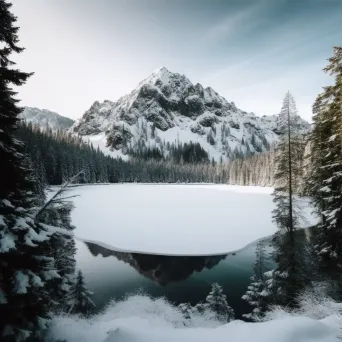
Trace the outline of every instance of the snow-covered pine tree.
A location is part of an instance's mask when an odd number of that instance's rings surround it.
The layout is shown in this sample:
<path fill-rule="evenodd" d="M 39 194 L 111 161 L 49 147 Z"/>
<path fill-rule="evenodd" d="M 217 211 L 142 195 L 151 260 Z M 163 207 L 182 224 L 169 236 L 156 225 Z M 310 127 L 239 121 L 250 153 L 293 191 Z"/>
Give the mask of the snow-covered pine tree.
<path fill-rule="evenodd" d="M 228 304 L 226 295 L 223 292 L 222 287 L 217 283 L 213 283 L 211 291 L 206 298 L 204 305 L 204 308 L 210 310 L 216 314 L 216 318 L 220 321 L 225 323 L 229 322 L 235 318 L 235 314 L 233 309 Z"/>
<path fill-rule="evenodd" d="M 274 257 L 275 261 L 278 265 L 274 273 L 274 285 L 276 289 L 276 304 L 287 306 L 296 306 L 297 298 L 300 293 L 306 286 L 308 282 L 301 257 L 301 246 L 296 235 L 296 231 L 299 227 L 299 223 L 300 215 L 297 201 L 293 194 L 294 192 L 294 186 L 298 181 L 298 151 L 295 145 L 295 133 L 293 125 L 293 119 L 297 114 L 295 103 L 293 98 L 288 91 L 284 99 L 280 115 L 282 122 L 281 132 L 283 132 L 283 136 L 276 149 L 276 171 L 275 178 L 276 184 L 273 196 L 273 200 L 276 206 L 273 212 L 273 218 L 278 228 L 278 232 L 274 235 L 273 242 L 275 248 Z"/>
<path fill-rule="evenodd" d="M 243 316 L 254 321 L 260 320 L 267 309 L 271 301 L 270 298 L 272 292 L 271 285 L 268 281 L 269 279 L 266 272 L 268 272 L 267 264 L 269 257 L 266 252 L 265 243 L 264 241 L 259 241 L 256 248 L 256 258 L 255 262 L 253 266 L 253 270 L 254 274 L 251 278 L 251 282 L 246 292 L 241 298 L 245 300 L 254 308 L 251 313 L 245 314 Z"/>
<path fill-rule="evenodd" d="M 301 195 L 304 194 L 306 183 L 305 185 L 306 170 L 307 164 L 306 166 L 305 152 L 307 148 L 308 142 L 308 136 L 301 134 L 293 134 L 292 144 L 293 154 L 294 154 L 293 171 L 294 176 L 293 187 L 294 193 Z"/>
<path fill-rule="evenodd" d="M 192 308 L 192 312 L 194 315 L 203 314 L 207 308 L 206 305 L 206 304 L 207 303 L 199 302 Z"/>
<path fill-rule="evenodd" d="M 70 291 L 68 298 L 69 313 L 82 315 L 86 316 L 90 315 L 95 307 L 95 305 L 91 299 L 92 293 L 87 289 L 82 272 L 79 270 L 77 274 L 76 280 Z"/>
<path fill-rule="evenodd" d="M 190 303 L 180 303 L 178 307 L 180 311 L 184 317 L 186 321 L 188 321 L 192 319 L 192 317 L 194 310 Z"/>
<path fill-rule="evenodd" d="M 342 263 L 342 172 L 342 82 L 342 47 L 335 47 L 333 55 L 329 60 L 329 65 L 323 70 L 334 77 L 334 84 L 330 86 L 325 87 L 323 92 L 317 98 L 314 105 L 313 129 L 310 137 L 311 147 L 311 157 L 310 155 L 311 167 L 308 176 L 311 180 L 309 184 L 309 193 L 313 198 L 315 206 L 321 218 L 317 231 L 318 231 L 316 251 L 319 261 L 320 270 L 329 277 L 335 290 L 329 293 L 337 299 L 341 299 L 342 292 L 342 281 L 341 277 Z"/>
<path fill-rule="evenodd" d="M 48 282 L 59 277 L 54 268 L 53 258 L 45 256 L 45 250 L 49 244 L 50 234 L 38 223 L 34 221 L 32 214 L 39 199 L 35 194 L 36 188 L 34 180 L 25 162 L 25 156 L 22 152 L 23 148 L 22 143 L 13 137 L 19 121 L 18 116 L 22 110 L 17 106 L 16 94 L 11 87 L 23 85 L 30 75 L 10 67 L 15 63 L 10 61 L 9 57 L 12 52 L 19 53 L 24 49 L 18 47 L 18 27 L 15 26 L 16 18 L 10 11 L 11 4 L 3 0 L 0 0 L 0 16 L 1 20 L 0 31 L 0 158 L 1 162 L 0 175 L 0 318 L 0 341 L 23 341 L 29 337 L 38 338 L 47 321 L 50 299 L 46 290 Z"/>
<path fill-rule="evenodd" d="M 54 263 L 60 277 L 49 285 L 50 298 L 53 300 L 53 306 L 52 310 L 55 312 L 67 312 L 69 309 L 69 305 L 67 299 L 69 292 L 74 285 L 75 281 L 75 277 L 76 263 L 75 259 L 76 249 L 75 242 L 73 236 L 57 232 L 51 237 L 48 253 L 48 255 L 54 258 Z M 76 228 L 71 224 L 71 210 L 74 208 L 72 202 L 64 200 L 57 200 L 44 209 L 43 213 L 40 216 L 40 221 L 51 226 L 55 226 L 71 232 Z"/>

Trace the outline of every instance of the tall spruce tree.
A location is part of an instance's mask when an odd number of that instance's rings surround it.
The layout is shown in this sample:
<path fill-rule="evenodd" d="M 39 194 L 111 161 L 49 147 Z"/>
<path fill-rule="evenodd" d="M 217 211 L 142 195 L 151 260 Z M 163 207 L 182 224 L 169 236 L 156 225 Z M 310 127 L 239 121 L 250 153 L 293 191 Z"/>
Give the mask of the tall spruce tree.
<path fill-rule="evenodd" d="M 235 316 L 234 310 L 228 304 L 226 295 L 223 292 L 222 287 L 218 283 L 214 283 L 211 290 L 206 299 L 203 305 L 203 308 L 208 309 L 215 313 L 218 320 L 224 323 L 231 322 L 229 321 L 234 320 Z"/>
<path fill-rule="evenodd" d="M 321 218 L 317 231 L 317 238 L 316 253 L 318 257 L 320 271 L 327 275 L 332 286 L 332 290 L 331 295 L 340 300 L 342 293 L 342 281 L 341 276 L 342 272 L 342 47 L 334 47 L 333 55 L 329 60 L 329 65 L 323 70 L 334 77 L 334 84 L 330 86 L 325 87 L 323 91 L 317 98 L 313 107 L 314 116 L 313 119 L 313 129 L 310 137 L 311 149 L 310 159 L 311 163 L 310 171 L 307 177 L 310 179 L 309 186 L 309 192 L 313 199 L 316 208 Z"/>
<path fill-rule="evenodd" d="M 18 116 L 22 110 L 17 106 L 16 93 L 12 90 L 13 85 L 20 87 L 31 75 L 12 68 L 13 64 L 9 57 L 12 52 L 19 53 L 24 49 L 18 47 L 18 27 L 15 26 L 16 18 L 10 11 L 11 4 L 3 0 L 0 0 L 0 152 L 1 165 L 0 170 L 0 318 L 0 341 L 22 341 L 30 336 L 39 338 L 41 332 L 47 322 L 50 299 L 46 289 L 49 282 L 59 277 L 54 268 L 54 262 L 53 258 L 46 256 L 45 252 L 50 240 L 50 233 L 32 218 L 32 214 L 39 201 L 36 191 L 35 182 L 27 165 L 21 142 L 13 137 L 19 120 Z"/>
<path fill-rule="evenodd" d="M 92 293 L 87 289 L 82 272 L 79 270 L 77 274 L 75 282 L 73 287 L 72 287 L 68 296 L 68 300 L 69 312 L 73 314 L 78 314 L 84 316 L 88 316 L 94 311 L 95 305 L 91 299 Z"/>
<path fill-rule="evenodd" d="M 246 318 L 254 321 L 258 321 L 262 318 L 268 307 L 272 302 L 271 296 L 272 294 L 272 285 L 268 276 L 269 272 L 268 265 L 269 259 L 269 255 L 267 254 L 264 241 L 259 241 L 257 245 L 255 254 L 256 258 L 253 267 L 253 275 L 251 278 L 251 282 L 246 292 L 241 298 L 245 300 L 253 307 L 253 311 L 250 313 L 242 315 Z"/>
<path fill-rule="evenodd" d="M 276 207 L 273 213 L 273 218 L 278 228 L 278 232 L 274 236 L 273 243 L 275 247 L 274 257 L 275 261 L 278 265 L 276 269 L 273 273 L 274 277 L 274 281 L 273 286 L 276 290 L 276 302 L 281 305 L 293 307 L 297 305 L 297 298 L 301 291 L 305 288 L 308 283 L 301 258 L 301 245 L 296 235 L 296 231 L 299 227 L 300 218 L 298 204 L 294 194 L 294 186 L 298 181 L 298 160 L 296 144 L 296 133 L 293 122 L 297 114 L 296 106 L 293 98 L 288 91 L 284 99 L 280 115 L 283 135 L 276 149 L 276 171 L 275 178 L 276 184 L 273 196 Z"/>
<path fill-rule="evenodd" d="M 180 303 L 178 307 L 179 309 L 186 321 L 185 320 L 185 325 L 187 325 L 187 322 L 191 320 L 193 315 L 193 309 L 190 303 Z"/>

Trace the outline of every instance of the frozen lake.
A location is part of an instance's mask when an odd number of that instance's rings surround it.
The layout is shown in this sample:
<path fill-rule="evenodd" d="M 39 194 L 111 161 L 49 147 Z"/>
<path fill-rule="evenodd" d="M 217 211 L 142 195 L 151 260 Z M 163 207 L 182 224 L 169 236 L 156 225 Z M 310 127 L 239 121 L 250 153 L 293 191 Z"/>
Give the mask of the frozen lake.
<path fill-rule="evenodd" d="M 190 185 L 162 184 L 112 184 L 110 185 L 89 185 L 70 188 L 69 195 L 80 195 L 74 198 L 75 208 L 72 213 L 72 222 L 76 227 L 75 236 L 86 241 L 95 242 L 107 248 L 122 251 L 168 255 L 209 255 L 225 253 L 238 250 L 260 238 L 273 234 L 277 230 L 271 218 L 274 205 L 272 201 L 272 188 L 198 184 Z M 310 214 L 311 210 L 307 199 L 300 199 L 301 204 L 306 214 L 307 222 L 303 223 L 303 227 L 312 224 L 315 220 Z"/>

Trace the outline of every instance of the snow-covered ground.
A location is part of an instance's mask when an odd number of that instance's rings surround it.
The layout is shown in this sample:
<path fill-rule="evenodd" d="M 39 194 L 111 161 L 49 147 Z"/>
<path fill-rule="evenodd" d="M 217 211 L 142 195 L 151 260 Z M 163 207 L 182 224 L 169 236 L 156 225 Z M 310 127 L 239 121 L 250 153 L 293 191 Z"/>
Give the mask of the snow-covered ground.
<path fill-rule="evenodd" d="M 145 296 L 134 296 L 121 302 L 110 304 L 106 311 L 88 320 L 75 317 L 55 317 L 49 333 L 57 340 L 64 340 L 70 342 L 186 342 L 225 342 L 229 341 L 236 342 L 327 342 L 338 341 L 337 337 L 339 333 L 338 328 L 342 322 L 337 316 L 333 316 L 318 320 L 297 316 L 287 315 L 262 323 L 248 323 L 237 320 L 224 325 L 210 318 L 208 314 L 193 317 L 189 320 L 185 319 L 177 309 L 169 303 L 162 299 L 151 299 Z"/>
<path fill-rule="evenodd" d="M 72 213 L 72 221 L 76 227 L 75 236 L 84 240 L 96 242 L 106 247 L 126 251 L 158 254 L 181 255 L 197 255 L 222 254 L 240 249 L 250 243 L 274 233 L 276 228 L 272 221 L 271 214 L 274 205 L 272 201 L 272 188 L 201 184 L 193 185 L 159 184 L 114 184 L 112 185 L 89 185 L 70 188 L 70 195 L 80 195 L 74 198 L 75 208 Z M 310 215 L 311 210 L 307 199 L 301 199 L 301 203 L 307 218 L 307 222 L 303 223 L 303 227 L 311 225 L 316 219 Z"/>

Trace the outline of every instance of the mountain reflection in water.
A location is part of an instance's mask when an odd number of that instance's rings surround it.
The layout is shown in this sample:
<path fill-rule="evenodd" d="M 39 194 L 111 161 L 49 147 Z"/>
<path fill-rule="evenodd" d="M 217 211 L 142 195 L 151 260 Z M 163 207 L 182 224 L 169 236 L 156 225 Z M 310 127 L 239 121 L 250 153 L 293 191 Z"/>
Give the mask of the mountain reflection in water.
<path fill-rule="evenodd" d="M 135 253 L 119 252 L 111 250 L 90 242 L 85 242 L 86 246 L 93 256 L 101 255 L 105 257 L 113 256 L 131 266 L 142 275 L 152 280 L 160 285 L 165 286 L 170 283 L 185 280 L 194 272 L 200 272 L 204 269 L 210 269 L 226 258 L 228 254 L 209 256 L 171 256 L 147 254 Z"/>

